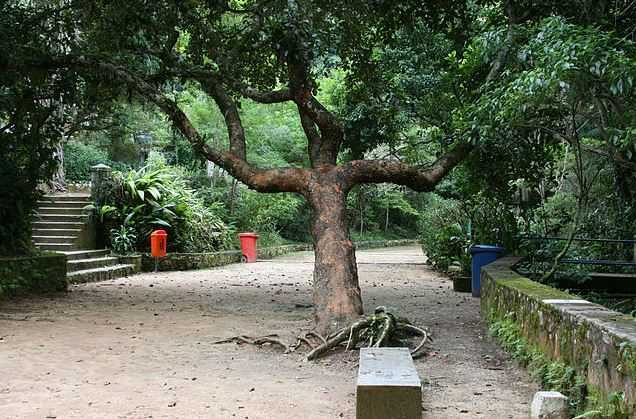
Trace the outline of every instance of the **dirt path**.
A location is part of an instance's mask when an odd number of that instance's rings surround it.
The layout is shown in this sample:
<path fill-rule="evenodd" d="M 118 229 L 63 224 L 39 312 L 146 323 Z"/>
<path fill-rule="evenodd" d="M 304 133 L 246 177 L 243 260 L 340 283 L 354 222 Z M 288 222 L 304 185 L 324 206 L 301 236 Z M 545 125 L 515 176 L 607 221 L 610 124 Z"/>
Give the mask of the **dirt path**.
<path fill-rule="evenodd" d="M 129 278 L 72 287 L 70 293 L 49 298 L 33 298 L 0 304 L 0 417 L 5 418 L 329 418 L 354 418 L 356 354 L 332 356 L 316 363 L 304 363 L 300 353 L 284 355 L 271 348 L 240 347 L 234 344 L 212 345 L 215 340 L 240 333 L 256 335 L 278 333 L 289 341 L 300 329 L 310 329 L 311 274 L 314 256 L 307 252 L 249 265 L 232 265 L 211 270 L 137 275 Z M 415 361 L 424 383 L 424 418 L 527 418 L 528 404 L 535 387 L 524 372 L 513 365 L 487 336 L 479 320 L 478 300 L 450 291 L 449 282 L 422 264 L 424 259 L 418 247 L 358 251 L 359 272 L 367 312 L 381 304 L 432 330 L 436 339 L 427 349 L 427 356 Z"/>

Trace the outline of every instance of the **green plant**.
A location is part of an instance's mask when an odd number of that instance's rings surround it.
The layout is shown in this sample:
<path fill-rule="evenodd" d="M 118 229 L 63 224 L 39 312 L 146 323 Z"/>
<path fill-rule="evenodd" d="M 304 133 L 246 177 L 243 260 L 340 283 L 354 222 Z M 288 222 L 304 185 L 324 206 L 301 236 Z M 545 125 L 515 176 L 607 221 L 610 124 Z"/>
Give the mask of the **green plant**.
<path fill-rule="evenodd" d="M 112 166 L 112 162 L 110 160 L 107 152 L 91 144 L 85 144 L 80 142 L 70 141 L 64 144 L 64 166 L 65 176 L 67 181 L 86 181 L 90 179 L 90 171 L 91 167 L 97 164 L 104 164 Z"/>
<path fill-rule="evenodd" d="M 159 228 L 167 230 L 169 235 L 168 246 L 169 251 L 190 252 L 210 252 L 228 247 L 231 242 L 230 230 L 216 213 L 218 207 L 205 205 L 202 199 L 188 185 L 188 175 L 182 169 L 170 166 L 159 156 L 151 156 L 148 165 L 137 170 L 132 170 L 124 174 L 116 173 L 105 202 L 97 211 L 102 222 L 134 230 L 136 241 L 134 248 L 140 250 L 147 250 L 150 233 Z"/>
<path fill-rule="evenodd" d="M 105 218 L 117 218 L 119 212 L 118 208 L 115 207 L 111 205 L 102 205 L 97 212 L 100 220 L 103 224 Z"/>
<path fill-rule="evenodd" d="M 112 248 L 114 252 L 121 255 L 125 255 L 129 254 L 134 253 L 136 245 L 137 237 L 133 228 L 124 224 L 117 229 L 111 229 L 110 234 L 110 239 Z"/>
<path fill-rule="evenodd" d="M 588 397 L 593 408 L 575 417 L 574 419 L 628 419 L 633 418 L 632 414 L 628 411 L 625 401 L 624 393 L 620 392 L 611 392 L 608 396 L 606 401 L 599 397 L 593 396 Z"/>
<path fill-rule="evenodd" d="M 298 212 L 298 208 L 302 205 L 302 200 L 291 194 L 270 194 L 266 195 L 257 193 L 249 190 L 242 190 L 239 205 L 237 209 L 236 219 L 238 227 L 246 230 L 278 232 L 288 224 L 293 223 Z"/>
<path fill-rule="evenodd" d="M 527 367 L 532 376 L 540 382 L 541 389 L 559 391 L 568 397 L 571 413 L 580 412 L 586 406 L 587 388 L 585 381 L 585 374 L 562 362 L 549 359 L 539 348 L 529 343 L 523 336 L 520 328 L 511 315 L 507 315 L 501 319 L 493 321 L 490 326 L 490 334 L 496 338 L 504 349 L 509 352 L 522 366 Z"/>
<path fill-rule="evenodd" d="M 157 228 L 169 228 L 180 217 L 175 211 L 179 203 L 177 197 L 185 191 L 179 191 L 179 185 L 175 184 L 174 176 L 166 168 L 156 169 L 146 166 L 136 170 L 132 170 L 125 174 L 115 173 L 115 181 L 107 202 L 99 210 L 100 220 L 108 219 L 134 227 L 139 234 L 137 238 L 139 242 L 145 242 L 153 230 Z M 180 208 L 184 209 L 186 205 L 182 204 Z"/>
<path fill-rule="evenodd" d="M 0 257 L 0 299 L 7 297 L 11 298 L 22 294 L 39 293 L 66 290 L 67 286 L 66 277 L 66 263 L 65 259 L 62 255 L 53 253 L 40 253 L 42 254 L 19 257 L 6 258 Z"/>
<path fill-rule="evenodd" d="M 430 206 L 428 210 L 423 212 L 420 221 L 421 242 L 424 252 L 435 268 L 446 271 L 452 264 L 458 264 L 466 275 L 470 273 L 470 258 L 468 251 L 470 240 L 466 216 L 458 201 L 437 199 Z"/>

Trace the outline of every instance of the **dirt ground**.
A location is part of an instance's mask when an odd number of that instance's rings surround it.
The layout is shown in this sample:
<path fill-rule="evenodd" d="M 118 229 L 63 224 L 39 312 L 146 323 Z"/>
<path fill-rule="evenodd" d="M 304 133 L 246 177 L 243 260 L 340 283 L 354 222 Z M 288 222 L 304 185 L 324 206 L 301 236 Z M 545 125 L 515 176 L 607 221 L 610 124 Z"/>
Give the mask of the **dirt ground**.
<path fill-rule="evenodd" d="M 73 286 L 68 294 L 0 303 L 0 418 L 354 418 L 357 353 L 335 355 L 311 364 L 303 361 L 303 353 L 282 354 L 275 349 L 228 344 L 214 345 L 215 340 L 238 334 L 259 335 L 278 333 L 286 340 L 311 327 L 311 278 L 314 255 L 306 251 L 270 261 L 231 265 L 209 270 L 138 275 L 118 280 Z M 358 252 L 359 271 L 366 311 L 382 304 L 432 331 L 435 339 L 426 349 L 426 356 L 415 361 L 423 383 L 423 418 L 526 418 L 535 385 L 487 336 L 479 317 L 478 300 L 451 290 L 449 281 L 427 267 L 419 247 L 405 247 Z"/>

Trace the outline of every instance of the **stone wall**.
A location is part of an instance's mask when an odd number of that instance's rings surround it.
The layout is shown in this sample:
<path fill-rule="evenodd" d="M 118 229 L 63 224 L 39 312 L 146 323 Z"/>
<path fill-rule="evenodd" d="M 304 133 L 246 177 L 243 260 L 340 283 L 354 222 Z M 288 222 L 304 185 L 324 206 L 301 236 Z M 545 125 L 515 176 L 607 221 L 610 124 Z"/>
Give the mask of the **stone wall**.
<path fill-rule="evenodd" d="M 241 262 L 242 251 L 235 250 L 233 251 L 228 251 L 209 253 L 171 253 L 159 261 L 158 268 L 159 271 L 173 271 L 203 269 Z M 303 251 L 311 251 L 314 247 L 310 244 L 304 244 L 295 244 L 258 249 L 258 258 L 266 260 L 292 252 Z M 416 240 L 391 240 L 387 241 L 365 241 L 356 243 L 356 248 L 360 250 L 365 249 L 399 246 L 404 246 L 417 244 Z M 141 270 L 145 272 L 154 271 L 155 267 L 155 260 L 148 254 L 143 254 L 141 265 Z"/>
<path fill-rule="evenodd" d="M 138 273 L 142 271 L 142 254 L 136 254 L 134 255 L 117 255 L 119 265 L 120 264 L 128 264 L 133 266 L 133 273 Z"/>
<path fill-rule="evenodd" d="M 41 255 L 25 257 L 4 258 L 0 258 L 0 298 L 8 298 L 31 293 L 44 293 L 58 291 L 63 291 L 67 289 L 66 270 L 66 256 L 62 254 L 50 253 L 46 253 Z"/>
<path fill-rule="evenodd" d="M 483 317 L 490 322 L 508 318 L 513 319 L 529 342 L 539 347 L 549 358 L 562 361 L 575 368 L 580 375 L 586 378 L 589 389 L 606 396 L 613 392 L 623 392 L 627 406 L 636 412 L 636 320 L 630 316 L 619 313 L 548 286 L 535 282 L 516 273 L 512 268 L 519 258 L 503 258 L 482 268 L 481 312 Z"/>
<path fill-rule="evenodd" d="M 169 253 L 166 257 L 159 259 L 158 268 L 159 271 L 178 271 L 202 269 L 230 264 L 240 262 L 241 258 L 241 251 L 223 251 L 225 252 L 205 253 Z M 155 260 L 148 254 L 142 254 L 142 264 L 141 268 L 143 272 L 155 271 Z"/>
<path fill-rule="evenodd" d="M 393 247 L 406 246 L 419 245 L 419 241 L 411 239 L 402 239 L 398 240 L 388 240 L 368 241 L 364 241 L 356 242 L 355 245 L 357 250 L 372 249 L 376 248 Z"/>

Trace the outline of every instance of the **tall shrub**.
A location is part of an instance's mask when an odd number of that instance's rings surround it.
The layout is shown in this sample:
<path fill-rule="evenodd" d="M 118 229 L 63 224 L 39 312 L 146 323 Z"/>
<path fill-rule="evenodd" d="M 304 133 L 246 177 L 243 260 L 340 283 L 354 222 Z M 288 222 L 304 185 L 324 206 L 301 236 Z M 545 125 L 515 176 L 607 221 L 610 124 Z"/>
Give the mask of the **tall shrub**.
<path fill-rule="evenodd" d="M 66 180 L 71 182 L 80 181 L 88 181 L 90 178 L 90 168 L 95 165 L 100 164 L 104 164 L 111 165 L 107 152 L 90 144 L 85 144 L 78 142 L 69 142 L 64 145 L 64 167 Z"/>
<path fill-rule="evenodd" d="M 216 213 L 215 208 L 205 205 L 202 199 L 189 187 L 186 174 L 179 168 L 166 165 L 164 160 L 151 159 L 148 166 L 125 173 L 116 172 L 106 201 L 102 207 L 97 209 L 99 217 L 102 221 L 104 234 L 114 228 L 118 228 L 123 225 L 134 230 L 137 241 L 137 250 L 144 251 L 148 249 L 149 237 L 153 230 L 164 229 L 169 233 L 168 250 L 179 252 L 207 252 L 219 250 L 228 247 L 230 242 L 230 230 Z"/>

